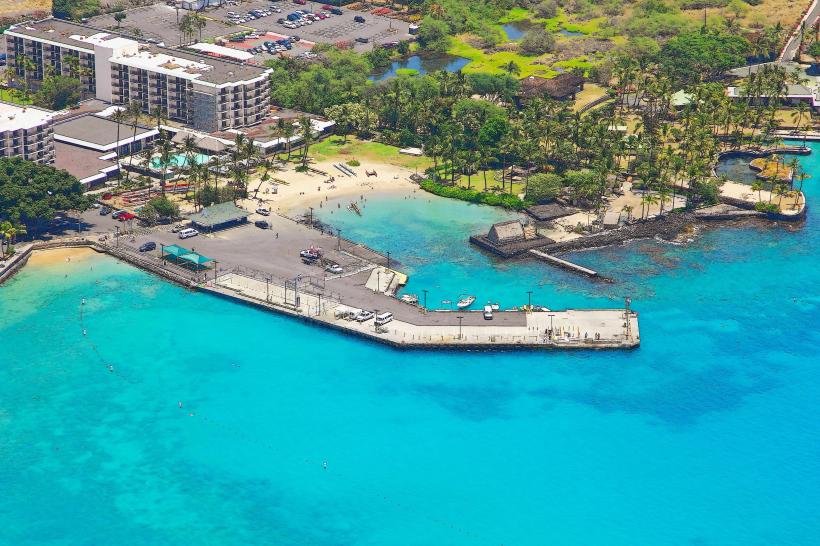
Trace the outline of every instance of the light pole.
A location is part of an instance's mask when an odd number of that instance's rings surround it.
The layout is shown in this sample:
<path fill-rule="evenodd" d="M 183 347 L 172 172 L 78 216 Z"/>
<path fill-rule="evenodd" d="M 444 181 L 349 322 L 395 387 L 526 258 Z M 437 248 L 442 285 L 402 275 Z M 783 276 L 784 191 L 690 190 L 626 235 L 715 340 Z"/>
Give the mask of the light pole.
<path fill-rule="evenodd" d="M 115 226 L 116 232 L 116 246 L 119 247 L 119 226 Z"/>
<path fill-rule="evenodd" d="M 426 289 L 424 289 L 422 290 L 423 294 L 423 298 L 424 304 L 423 306 L 426 311 L 427 309 L 427 296 L 428 290 Z"/>
<path fill-rule="evenodd" d="M 461 339 L 462 339 L 462 324 L 463 316 L 457 316 L 457 317 L 459 321 L 459 334 L 458 338 Z"/>
<path fill-rule="evenodd" d="M 554 314 L 550 314 L 548 315 L 550 318 L 550 340 L 552 340 L 554 336 L 553 321 Z"/>
<path fill-rule="evenodd" d="M 218 274 L 217 275 L 218 264 L 219 262 L 216 260 L 214 260 L 214 282 L 216 285 Z"/>
<path fill-rule="evenodd" d="M 265 282 L 266 280 L 266 301 L 270 302 L 269 287 L 270 278 L 266 277 Z"/>
<path fill-rule="evenodd" d="M 387 251 L 387 269 L 390 269 L 390 251 Z"/>
<path fill-rule="evenodd" d="M 528 295 L 528 312 L 532 312 L 532 308 L 531 299 L 532 291 L 528 291 L 526 292 Z"/>
<path fill-rule="evenodd" d="M 341 251 L 341 232 L 342 232 L 341 228 L 338 228 L 337 230 L 338 246 L 337 250 Z"/>

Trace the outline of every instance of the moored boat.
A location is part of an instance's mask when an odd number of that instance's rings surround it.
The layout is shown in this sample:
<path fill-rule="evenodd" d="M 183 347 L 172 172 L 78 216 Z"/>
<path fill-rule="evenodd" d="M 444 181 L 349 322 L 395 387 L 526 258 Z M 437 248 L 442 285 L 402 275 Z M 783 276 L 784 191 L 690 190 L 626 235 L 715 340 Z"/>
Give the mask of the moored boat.
<path fill-rule="evenodd" d="M 460 309 L 464 309 L 470 307 L 475 301 L 477 297 L 470 295 L 461 295 L 457 303 L 457 307 Z"/>

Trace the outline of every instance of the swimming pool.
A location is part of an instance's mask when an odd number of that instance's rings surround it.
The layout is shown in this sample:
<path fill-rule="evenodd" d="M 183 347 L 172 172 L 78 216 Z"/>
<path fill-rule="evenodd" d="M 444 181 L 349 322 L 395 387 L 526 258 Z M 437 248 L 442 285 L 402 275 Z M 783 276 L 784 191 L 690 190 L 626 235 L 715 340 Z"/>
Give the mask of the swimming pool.
<path fill-rule="evenodd" d="M 187 154 L 174 154 L 170 159 L 168 163 L 168 167 L 180 168 L 184 168 L 188 166 L 188 158 Z M 201 154 L 197 153 L 190 156 L 195 164 L 202 164 L 208 161 L 209 156 L 205 154 Z M 151 168 L 159 170 L 162 169 L 163 165 L 159 157 L 152 157 L 150 164 Z"/>

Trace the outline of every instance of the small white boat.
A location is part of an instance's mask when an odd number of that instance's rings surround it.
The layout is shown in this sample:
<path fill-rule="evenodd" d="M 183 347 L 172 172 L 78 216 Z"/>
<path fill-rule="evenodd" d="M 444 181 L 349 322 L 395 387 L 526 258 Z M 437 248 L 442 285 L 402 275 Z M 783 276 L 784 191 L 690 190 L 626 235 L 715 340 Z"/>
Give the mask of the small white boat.
<path fill-rule="evenodd" d="M 410 304 L 414 305 L 418 304 L 418 296 L 414 294 L 405 294 L 400 297 L 400 301 Z"/>
<path fill-rule="evenodd" d="M 476 299 L 475 296 L 469 295 L 461 295 L 457 303 L 457 308 L 462 309 L 469 307 L 474 303 Z"/>

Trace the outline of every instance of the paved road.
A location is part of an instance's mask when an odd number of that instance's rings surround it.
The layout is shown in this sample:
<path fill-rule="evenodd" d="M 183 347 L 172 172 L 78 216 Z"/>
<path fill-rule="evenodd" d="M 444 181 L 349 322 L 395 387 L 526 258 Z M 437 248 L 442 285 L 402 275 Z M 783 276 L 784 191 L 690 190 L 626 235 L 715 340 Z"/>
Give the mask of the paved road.
<path fill-rule="evenodd" d="M 790 37 L 779 58 L 780 61 L 789 61 L 794 58 L 802 41 L 801 30 L 799 24 L 798 27 Z M 813 0 L 812 5 L 804 19 L 807 32 L 820 16 L 820 1 L 816 0 Z"/>

